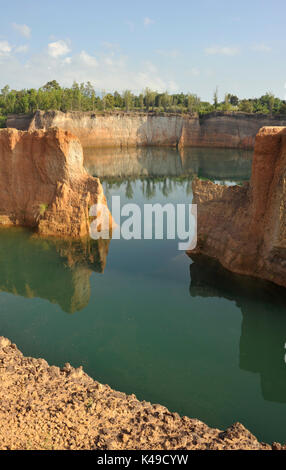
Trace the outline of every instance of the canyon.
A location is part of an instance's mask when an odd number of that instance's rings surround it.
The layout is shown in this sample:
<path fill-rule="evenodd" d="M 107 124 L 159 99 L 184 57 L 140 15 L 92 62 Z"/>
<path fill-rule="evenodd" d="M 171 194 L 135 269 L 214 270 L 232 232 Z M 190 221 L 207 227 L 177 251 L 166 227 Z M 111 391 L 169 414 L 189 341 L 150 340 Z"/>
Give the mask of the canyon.
<path fill-rule="evenodd" d="M 286 213 L 285 209 L 286 199 L 286 127 L 263 127 L 256 136 L 251 181 L 241 186 L 235 186 L 229 187 L 215 184 L 210 181 L 204 181 L 197 178 L 193 181 L 193 203 L 198 205 L 198 243 L 196 249 L 187 253 L 191 256 L 200 253 L 217 259 L 226 268 L 236 273 L 249 275 L 268 280 L 285 287 L 286 283 Z"/>
<path fill-rule="evenodd" d="M 51 128 L 47 130 L 21 131 L 14 129 L 1 129 L 0 134 L 0 226 L 11 226 L 16 225 L 33 227 L 39 235 L 77 238 L 86 237 L 89 233 L 89 209 L 91 205 L 98 203 L 106 205 L 106 201 L 100 181 L 88 175 L 83 165 L 83 152 L 81 144 L 78 138 L 67 131 L 56 128 Z"/>
<path fill-rule="evenodd" d="M 236 148 L 243 149 L 253 149 L 255 136 L 262 126 L 286 126 L 286 116 L 274 116 L 258 114 L 214 112 L 201 117 L 188 115 L 164 113 L 160 114 L 132 112 L 106 112 L 102 113 L 86 112 L 36 111 L 33 115 L 9 115 L 6 124 L 8 128 L 16 128 L 20 130 L 31 130 L 48 129 L 55 126 L 70 132 L 79 138 L 84 147 L 121 147 L 144 146 L 170 146 L 182 148 L 189 147 Z"/>

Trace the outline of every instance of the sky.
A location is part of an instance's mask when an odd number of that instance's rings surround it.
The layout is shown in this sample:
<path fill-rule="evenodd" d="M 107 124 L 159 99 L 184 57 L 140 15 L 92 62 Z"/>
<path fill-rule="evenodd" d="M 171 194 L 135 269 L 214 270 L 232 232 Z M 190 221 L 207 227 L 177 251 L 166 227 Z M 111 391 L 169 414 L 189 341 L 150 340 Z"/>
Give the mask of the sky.
<path fill-rule="evenodd" d="M 131 0 L 50 0 L 46 2 L 38 0 L 0 0 L 0 89 L 7 84 L 12 88 L 37 88 L 54 79 L 64 86 L 70 86 L 74 81 L 81 82 L 91 81 L 97 91 L 131 90 L 137 93 L 147 87 L 159 91 L 196 93 L 204 100 L 211 100 L 217 85 L 221 100 L 227 92 L 243 97 L 258 97 L 269 91 L 286 100 L 286 43 L 285 26 L 286 0 L 175 0 Z"/>

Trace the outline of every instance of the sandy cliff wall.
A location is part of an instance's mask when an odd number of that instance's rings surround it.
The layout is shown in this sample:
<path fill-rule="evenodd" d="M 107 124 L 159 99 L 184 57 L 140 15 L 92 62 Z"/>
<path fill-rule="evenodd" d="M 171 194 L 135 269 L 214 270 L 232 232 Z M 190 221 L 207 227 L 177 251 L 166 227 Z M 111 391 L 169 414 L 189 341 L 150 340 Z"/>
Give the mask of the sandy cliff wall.
<path fill-rule="evenodd" d="M 84 147 L 116 147 L 139 146 L 158 145 L 175 146 L 179 144 L 185 119 L 179 115 L 156 116 L 151 114 L 119 113 L 101 114 L 74 112 L 64 113 L 56 111 L 48 112 L 44 112 L 38 111 L 35 115 L 30 124 L 30 129 L 46 129 L 52 126 L 57 126 L 69 131 L 78 136 L 81 142 Z M 191 118 L 187 118 L 189 127 L 197 128 L 198 124 L 197 119 Z"/>
<path fill-rule="evenodd" d="M 14 115 L 8 116 L 7 127 L 30 130 L 45 129 L 56 126 L 69 131 L 78 137 L 84 147 L 107 147 L 150 146 L 209 147 L 232 148 L 253 149 L 255 136 L 261 127 L 266 126 L 286 125 L 286 117 L 274 117 L 263 115 L 254 115 L 239 113 L 212 113 L 202 118 L 176 114 L 167 114 L 157 115 L 150 113 L 112 113 L 98 114 L 90 112 L 71 112 L 63 113 L 59 111 L 37 111 L 33 117 L 25 120 L 23 116 L 19 117 Z"/>
<path fill-rule="evenodd" d="M 88 175 L 83 166 L 83 156 L 82 147 L 78 138 L 68 132 L 56 128 L 52 128 L 46 131 L 40 130 L 33 132 L 19 131 L 15 129 L 4 129 L 0 131 L 0 225 L 24 225 L 37 228 L 39 234 L 48 235 L 66 236 L 76 238 L 86 236 L 89 232 L 89 221 L 88 210 L 89 206 L 97 202 L 106 203 L 101 184 L 99 180 Z"/>
<path fill-rule="evenodd" d="M 286 287 L 286 212 L 285 208 L 286 200 L 286 128 L 280 127 L 263 127 L 256 137 L 251 182 L 242 186 L 227 187 L 216 185 L 209 181 L 194 180 L 193 185 L 194 198 L 192 202 L 198 204 L 198 247 L 190 254 L 203 253 L 219 260 L 223 266 L 237 273 L 252 275 L 272 281 Z"/>
<path fill-rule="evenodd" d="M 188 125 L 184 125 L 182 136 L 179 143 L 183 146 L 205 147 L 226 148 L 254 149 L 255 137 L 261 127 L 266 126 L 282 126 L 286 125 L 286 117 L 274 117 L 263 115 L 256 115 L 237 113 L 212 113 L 201 118 L 199 122 L 198 132 L 194 132 Z"/>

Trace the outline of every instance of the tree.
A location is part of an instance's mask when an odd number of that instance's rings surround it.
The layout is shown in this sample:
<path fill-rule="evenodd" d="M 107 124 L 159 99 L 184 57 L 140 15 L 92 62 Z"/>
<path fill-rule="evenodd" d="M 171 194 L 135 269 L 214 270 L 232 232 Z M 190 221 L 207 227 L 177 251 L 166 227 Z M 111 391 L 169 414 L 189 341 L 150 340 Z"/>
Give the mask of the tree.
<path fill-rule="evenodd" d="M 229 102 L 232 106 L 238 106 L 239 102 L 239 98 L 236 95 L 228 94 L 228 98 Z"/>
<path fill-rule="evenodd" d="M 213 95 L 213 100 L 215 109 L 217 109 L 218 105 L 218 87 L 216 87 L 216 88 Z"/>
<path fill-rule="evenodd" d="M 132 94 L 130 90 L 125 90 L 123 94 L 123 99 L 125 107 L 125 110 L 128 112 L 132 106 Z"/>
<path fill-rule="evenodd" d="M 223 107 L 224 111 L 228 111 L 232 108 L 231 107 L 229 100 L 229 94 L 225 94 L 225 98 Z"/>
<path fill-rule="evenodd" d="M 105 105 L 107 109 L 114 109 L 114 102 L 115 104 L 114 96 L 110 93 L 109 93 L 105 95 Z"/>
<path fill-rule="evenodd" d="M 80 110 L 81 108 L 81 95 L 80 88 L 77 82 L 75 81 L 74 80 L 72 87 L 72 109 L 75 110 Z"/>
<path fill-rule="evenodd" d="M 144 95 L 141 93 L 140 92 L 139 99 L 139 106 L 141 111 L 145 110 L 144 109 Z"/>
<path fill-rule="evenodd" d="M 274 106 L 275 98 L 274 94 L 272 92 L 268 92 L 266 95 L 268 99 L 268 105 L 269 111 L 271 115 L 273 114 L 273 110 Z"/>
<path fill-rule="evenodd" d="M 4 86 L 1 90 L 1 93 L 4 99 L 5 102 L 6 100 L 6 99 L 9 93 L 10 89 L 9 85 Z"/>
<path fill-rule="evenodd" d="M 251 101 L 245 99 L 240 101 L 239 110 L 246 113 L 252 113 L 253 111 L 253 105 Z"/>
<path fill-rule="evenodd" d="M 282 102 L 281 106 L 280 107 L 279 112 L 282 114 L 286 114 L 286 102 Z"/>
<path fill-rule="evenodd" d="M 163 107 L 165 112 L 167 111 L 171 104 L 172 99 L 170 95 L 169 95 L 167 91 L 166 91 L 162 94 L 161 99 L 161 104 Z"/>
<path fill-rule="evenodd" d="M 145 90 L 145 104 L 147 112 L 148 112 L 151 106 L 154 108 L 156 96 L 156 92 L 153 91 L 147 87 Z"/>
<path fill-rule="evenodd" d="M 42 87 L 43 91 L 45 91 L 56 90 L 61 88 L 59 84 L 56 80 L 53 80 L 48 82 Z"/>
<path fill-rule="evenodd" d="M 191 113 L 198 112 L 199 110 L 200 102 L 200 98 L 195 94 L 191 94 L 189 93 L 187 97 L 187 103 L 188 111 Z"/>

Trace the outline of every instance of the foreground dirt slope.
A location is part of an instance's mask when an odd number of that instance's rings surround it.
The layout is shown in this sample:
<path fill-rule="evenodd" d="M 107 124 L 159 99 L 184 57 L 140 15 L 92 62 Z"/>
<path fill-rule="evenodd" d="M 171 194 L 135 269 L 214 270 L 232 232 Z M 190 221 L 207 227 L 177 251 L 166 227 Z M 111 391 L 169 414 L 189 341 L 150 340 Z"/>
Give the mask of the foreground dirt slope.
<path fill-rule="evenodd" d="M 281 449 L 280 444 L 269 445 L 259 443 L 256 438 L 238 422 L 224 432 L 209 427 L 197 419 L 192 419 L 170 412 L 163 406 L 138 401 L 134 395 L 128 395 L 112 390 L 109 386 L 100 384 L 85 374 L 81 368 L 75 369 L 68 364 L 62 369 L 49 365 L 45 360 L 26 357 L 6 338 L 0 336 L 0 449 L 119 449 L 215 449 L 239 449 L 260 450 Z"/>

